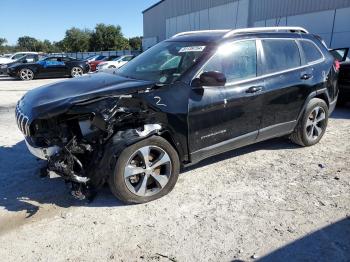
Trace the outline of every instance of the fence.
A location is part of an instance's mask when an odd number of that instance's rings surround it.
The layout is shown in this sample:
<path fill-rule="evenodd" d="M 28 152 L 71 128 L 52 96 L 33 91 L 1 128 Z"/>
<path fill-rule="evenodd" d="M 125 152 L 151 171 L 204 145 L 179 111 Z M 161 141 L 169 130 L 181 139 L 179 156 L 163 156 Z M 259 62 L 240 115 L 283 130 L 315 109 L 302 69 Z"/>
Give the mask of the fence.
<path fill-rule="evenodd" d="M 53 56 L 69 56 L 78 59 L 85 59 L 90 56 L 95 55 L 112 56 L 132 55 L 138 55 L 142 52 L 141 51 L 121 50 L 117 51 L 107 51 L 87 52 L 79 52 L 55 53 L 51 53 L 48 55 Z"/>

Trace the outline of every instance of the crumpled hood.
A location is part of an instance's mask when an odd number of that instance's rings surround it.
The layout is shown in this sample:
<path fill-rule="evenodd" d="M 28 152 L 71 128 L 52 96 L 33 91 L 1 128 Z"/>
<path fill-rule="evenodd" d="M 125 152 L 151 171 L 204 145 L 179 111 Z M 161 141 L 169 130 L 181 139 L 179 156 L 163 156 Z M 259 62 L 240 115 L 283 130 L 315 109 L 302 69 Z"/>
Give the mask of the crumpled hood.
<path fill-rule="evenodd" d="M 20 100 L 19 105 L 23 113 L 31 119 L 36 118 L 45 118 L 63 113 L 76 103 L 98 97 L 118 95 L 126 94 L 130 94 L 153 86 L 153 83 L 148 81 L 136 80 L 123 77 L 111 74 L 103 73 L 98 73 L 85 76 L 47 85 L 28 91 L 24 97 Z"/>

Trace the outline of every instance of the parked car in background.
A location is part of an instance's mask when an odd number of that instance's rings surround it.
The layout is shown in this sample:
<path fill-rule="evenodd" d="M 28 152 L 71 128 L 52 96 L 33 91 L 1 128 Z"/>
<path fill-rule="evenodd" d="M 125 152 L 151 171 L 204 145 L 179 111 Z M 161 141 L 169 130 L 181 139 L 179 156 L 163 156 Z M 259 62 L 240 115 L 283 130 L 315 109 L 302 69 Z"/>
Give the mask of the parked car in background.
<path fill-rule="evenodd" d="M 90 69 L 92 72 L 96 71 L 97 65 L 106 61 L 110 61 L 118 57 L 119 56 L 111 56 L 107 57 L 104 57 L 100 60 L 96 60 L 89 62 L 90 68 Z"/>
<path fill-rule="evenodd" d="M 89 62 L 95 61 L 99 61 L 105 58 L 107 56 L 99 55 L 93 55 L 88 57 L 85 59 L 85 60 Z"/>
<path fill-rule="evenodd" d="M 11 54 L 2 54 L 1 56 L 0 54 L 0 58 L 9 58 L 13 55 Z"/>
<path fill-rule="evenodd" d="M 72 185 L 71 194 L 80 199 L 90 196 L 107 182 L 115 196 L 126 203 L 142 203 L 154 200 L 170 192 L 175 186 L 181 167 L 197 163 L 206 158 L 234 149 L 276 137 L 289 136 L 291 141 L 301 146 L 311 146 L 317 144 L 326 132 L 328 118 L 335 108 L 338 94 L 337 83 L 338 72 L 334 58 L 323 44 L 303 28 L 293 27 L 274 27 L 187 32 L 181 33 L 152 47 L 112 74 L 100 73 L 49 85 L 28 91 L 16 105 L 16 117 L 19 128 L 24 135 L 29 151 L 38 157 L 48 161 L 43 171 L 59 175 Z M 311 153 L 318 153 L 319 148 L 314 148 Z"/>
<path fill-rule="evenodd" d="M 338 104 L 343 105 L 350 101 L 350 63 L 349 52 L 349 48 L 340 48 L 331 50 L 330 51 L 335 58 L 339 63 L 340 69 L 338 82 L 339 90 Z"/>
<path fill-rule="evenodd" d="M 14 54 L 13 54 L 10 56 L 4 57 L 0 57 L 0 66 L 4 64 L 10 63 L 15 61 L 28 54 L 39 54 L 36 52 L 18 52 Z"/>
<path fill-rule="evenodd" d="M 22 80 L 31 80 L 35 78 L 65 77 L 69 76 L 74 77 L 80 76 L 86 73 L 90 70 L 89 64 L 85 61 L 78 60 L 70 57 L 61 57 L 51 56 L 53 57 L 48 57 L 35 63 L 16 64 L 12 66 L 8 67 L 7 73 L 13 77 L 17 77 Z"/>
<path fill-rule="evenodd" d="M 0 68 L 0 74 L 7 74 L 7 68 L 11 66 L 27 63 L 33 63 L 43 59 L 44 57 L 43 55 L 37 54 L 27 54 L 18 59 L 16 61 L 1 65 Z"/>
<path fill-rule="evenodd" d="M 96 69 L 96 71 L 103 71 L 107 69 L 117 69 L 121 67 L 130 61 L 136 56 L 133 55 L 126 55 L 118 57 L 117 57 L 109 61 L 106 61 L 99 63 Z"/>

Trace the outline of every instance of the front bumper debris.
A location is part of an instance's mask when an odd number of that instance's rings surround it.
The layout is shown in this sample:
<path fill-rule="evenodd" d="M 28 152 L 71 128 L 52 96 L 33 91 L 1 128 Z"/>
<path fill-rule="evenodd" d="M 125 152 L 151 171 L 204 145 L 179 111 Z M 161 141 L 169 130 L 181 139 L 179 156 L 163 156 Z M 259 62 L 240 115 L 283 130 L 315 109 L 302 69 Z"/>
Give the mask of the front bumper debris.
<path fill-rule="evenodd" d="M 27 140 L 26 138 L 25 140 L 26 144 L 29 151 L 35 156 L 43 160 L 48 160 L 50 157 L 59 152 L 60 148 L 56 146 L 54 146 L 46 148 L 35 147 L 31 145 L 30 144 Z"/>

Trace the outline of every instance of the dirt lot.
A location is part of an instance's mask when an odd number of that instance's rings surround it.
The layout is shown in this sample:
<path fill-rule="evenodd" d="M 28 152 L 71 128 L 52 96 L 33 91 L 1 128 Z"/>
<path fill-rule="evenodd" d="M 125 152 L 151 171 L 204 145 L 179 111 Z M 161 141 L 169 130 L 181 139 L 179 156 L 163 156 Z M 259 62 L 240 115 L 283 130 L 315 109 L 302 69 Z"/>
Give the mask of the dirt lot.
<path fill-rule="evenodd" d="M 261 143 L 211 158 L 183 172 L 173 192 L 159 200 L 147 204 L 126 206 L 116 200 L 106 187 L 92 203 L 75 201 L 69 196 L 63 182 L 59 179 L 40 179 L 37 171 L 42 164 L 29 154 L 14 121 L 14 104 L 28 89 L 63 79 L 41 80 L 22 82 L 0 77 L 0 256 L 2 261 L 192 261 L 237 261 L 241 260 L 280 261 L 350 261 L 350 107 L 337 109 L 330 120 L 328 130 L 321 143 L 308 149 L 295 146 L 285 139 L 277 139 Z"/>

